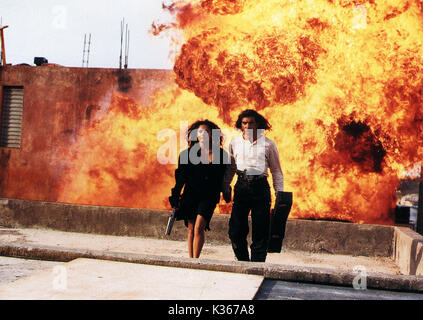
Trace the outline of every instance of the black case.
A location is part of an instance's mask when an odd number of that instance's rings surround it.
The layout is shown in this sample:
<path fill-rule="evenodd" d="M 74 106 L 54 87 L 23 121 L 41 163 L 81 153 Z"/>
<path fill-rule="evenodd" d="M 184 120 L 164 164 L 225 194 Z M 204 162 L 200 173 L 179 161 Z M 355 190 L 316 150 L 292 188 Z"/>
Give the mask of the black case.
<path fill-rule="evenodd" d="M 285 235 L 286 223 L 292 206 L 293 200 L 293 196 L 292 192 L 278 192 L 276 197 L 275 206 L 271 213 L 270 228 L 269 243 L 267 252 L 272 253 L 281 253 L 282 243 Z"/>

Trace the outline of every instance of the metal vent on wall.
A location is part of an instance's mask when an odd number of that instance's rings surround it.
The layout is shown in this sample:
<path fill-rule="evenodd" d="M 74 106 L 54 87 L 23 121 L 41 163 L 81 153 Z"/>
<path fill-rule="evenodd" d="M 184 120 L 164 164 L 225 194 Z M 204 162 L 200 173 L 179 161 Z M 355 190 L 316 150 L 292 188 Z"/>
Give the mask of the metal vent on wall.
<path fill-rule="evenodd" d="M 24 92 L 23 87 L 3 87 L 3 100 L 1 114 L 1 118 L 0 147 L 11 148 L 20 148 L 21 140 L 22 115 L 23 113 L 23 96 Z"/>

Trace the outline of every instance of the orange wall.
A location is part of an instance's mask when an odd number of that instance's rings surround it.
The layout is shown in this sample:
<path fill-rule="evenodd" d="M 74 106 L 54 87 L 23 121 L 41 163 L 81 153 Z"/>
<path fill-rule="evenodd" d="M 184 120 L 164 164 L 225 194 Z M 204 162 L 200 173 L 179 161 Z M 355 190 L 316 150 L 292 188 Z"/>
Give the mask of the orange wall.
<path fill-rule="evenodd" d="M 121 71 L 114 69 L 69 68 L 49 65 L 40 67 L 20 66 L 7 66 L 0 69 L 0 97 L 2 97 L 3 86 L 24 86 L 24 99 L 21 144 L 21 149 L 0 148 L 0 197 L 22 199 L 48 201 L 56 201 L 58 185 L 62 171 L 57 160 L 52 158 L 59 146 L 70 144 L 75 140 L 78 132 L 85 122 L 90 121 L 96 106 L 104 107 L 105 97 L 113 91 L 120 91 L 141 104 L 149 104 L 149 95 L 155 90 L 172 81 L 172 70 L 139 70 L 132 69 Z"/>

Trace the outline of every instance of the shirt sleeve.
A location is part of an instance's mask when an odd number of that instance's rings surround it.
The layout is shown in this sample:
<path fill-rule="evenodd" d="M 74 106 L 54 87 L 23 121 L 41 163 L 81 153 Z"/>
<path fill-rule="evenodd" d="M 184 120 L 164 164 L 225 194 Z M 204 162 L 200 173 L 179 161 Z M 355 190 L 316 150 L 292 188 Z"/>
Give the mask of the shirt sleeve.
<path fill-rule="evenodd" d="M 229 146 L 229 163 L 226 167 L 223 180 L 222 189 L 229 187 L 231 183 L 236 172 L 237 168 L 233 151 L 233 147 L 232 140 Z"/>
<path fill-rule="evenodd" d="M 281 168 L 279 154 L 276 146 L 273 142 L 270 144 L 269 151 L 269 156 L 268 160 L 269 168 L 271 172 L 273 181 L 273 185 L 275 190 L 275 192 L 284 191 L 284 179 L 283 172 Z"/>

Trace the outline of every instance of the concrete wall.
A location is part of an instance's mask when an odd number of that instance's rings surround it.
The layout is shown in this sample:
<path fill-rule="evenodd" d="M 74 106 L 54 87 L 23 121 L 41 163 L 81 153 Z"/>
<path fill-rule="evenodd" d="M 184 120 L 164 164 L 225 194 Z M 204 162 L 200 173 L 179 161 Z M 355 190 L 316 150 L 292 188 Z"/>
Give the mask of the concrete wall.
<path fill-rule="evenodd" d="M 287 227 L 284 245 L 288 248 L 295 250 L 300 250 L 319 253 L 340 254 L 359 256 L 391 257 L 392 253 L 392 242 L 394 230 L 392 226 L 373 225 L 326 221 L 290 220 Z"/>
<path fill-rule="evenodd" d="M 415 232 L 409 228 L 403 227 L 395 227 L 394 238 L 393 258 L 397 264 L 400 268 L 401 272 L 408 275 L 414 275 L 423 276 L 423 261 L 422 257 L 423 253 L 423 236 Z"/>
<path fill-rule="evenodd" d="M 59 166 L 50 164 L 57 160 L 52 158 L 58 147 L 69 144 L 74 141 L 79 130 L 91 120 L 96 109 L 104 104 L 105 97 L 113 91 L 122 92 L 130 98 L 144 105 L 148 105 L 150 101 L 149 96 L 155 90 L 163 87 L 168 83 L 173 82 L 172 71 L 168 70 L 130 70 L 83 68 L 69 68 L 57 66 L 43 66 L 39 67 L 21 66 L 8 66 L 0 68 L 0 102 L 2 104 L 3 86 L 24 86 L 24 96 L 21 149 L 0 148 L 0 197 L 47 201 L 56 201 L 61 171 Z"/>
<path fill-rule="evenodd" d="M 0 204 L 0 226 L 19 228 L 46 228 L 63 231 L 89 233 L 123 236 L 137 236 L 175 240 L 186 240 L 186 230 L 183 221 L 176 221 L 170 237 L 165 236 L 166 227 L 170 212 L 154 210 L 110 207 L 71 205 L 67 204 L 6 199 L 1 199 Z M 323 221 L 291 220 L 287 224 L 286 235 L 283 245 L 284 249 L 321 253 L 342 254 L 356 256 L 369 256 L 388 257 L 392 256 L 393 227 L 388 226 L 368 225 Z M 229 215 L 215 214 L 211 222 L 211 231 L 207 233 L 207 241 L 211 243 L 230 245 L 228 234 L 228 225 Z"/>

